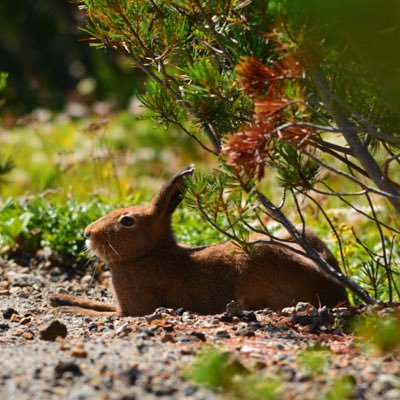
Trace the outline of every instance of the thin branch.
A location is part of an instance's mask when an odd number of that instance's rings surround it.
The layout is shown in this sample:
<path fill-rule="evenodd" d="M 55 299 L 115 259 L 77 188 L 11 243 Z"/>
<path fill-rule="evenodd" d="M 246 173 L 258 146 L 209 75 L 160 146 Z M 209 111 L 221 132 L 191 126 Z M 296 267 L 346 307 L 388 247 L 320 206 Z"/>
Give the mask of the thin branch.
<path fill-rule="evenodd" d="M 296 207 L 297 213 L 299 216 L 301 220 L 302 232 L 301 232 L 304 237 L 305 231 L 305 227 L 306 225 L 304 217 L 300 206 L 297 198 L 293 192 L 291 189 L 291 191 L 292 197 L 294 201 Z"/>
<path fill-rule="evenodd" d="M 311 76 L 318 90 L 322 100 L 338 127 L 342 130 L 342 134 L 358 160 L 376 186 L 383 192 L 387 192 L 389 200 L 400 215 L 400 194 L 396 186 L 391 183 L 385 176 L 376 161 L 363 145 L 358 135 L 347 130 L 352 125 L 337 105 L 337 99 L 334 98 L 329 88 L 328 82 L 319 65 L 315 62 L 310 65 Z"/>
<path fill-rule="evenodd" d="M 329 276 L 334 280 L 345 286 L 367 303 L 372 304 L 376 303 L 376 299 L 372 297 L 369 293 L 352 280 L 338 271 L 327 262 L 309 242 L 294 226 L 279 209 L 277 209 L 262 193 L 257 192 L 260 201 L 263 206 L 273 214 L 275 219 L 282 224 L 285 228 L 305 251 L 312 260 Z"/>
<path fill-rule="evenodd" d="M 322 145 L 324 149 L 326 148 L 330 149 L 334 151 L 346 154 L 353 157 L 353 153 L 350 148 L 338 145 L 334 143 L 328 142 L 322 139 L 320 135 L 315 135 L 317 136 L 312 136 L 311 141 L 316 141 L 321 147 Z"/>
<path fill-rule="evenodd" d="M 394 161 L 398 161 L 399 162 L 400 155 L 400 151 L 399 153 L 394 154 L 389 158 L 385 160 L 384 165 L 384 173 L 387 178 L 390 179 L 388 176 L 389 174 L 389 164 Z M 394 184 L 398 185 L 400 185 L 396 183 L 392 181 Z"/>
<path fill-rule="evenodd" d="M 182 105 L 189 115 L 196 118 L 196 113 L 192 108 L 182 97 L 169 83 L 168 79 L 174 80 L 164 71 L 161 71 L 164 79 L 160 79 L 140 58 L 131 50 L 126 47 L 119 46 L 118 48 L 120 52 L 133 59 L 136 65 L 152 79 L 165 89 L 170 91 L 176 100 L 180 101 Z M 215 134 L 208 123 L 202 120 L 201 126 L 205 134 L 211 143 L 214 150 L 213 153 L 219 154 L 221 146 L 220 140 Z M 136 39 L 137 33 L 121 10 L 118 12 L 122 13 L 121 16 L 128 26 L 129 30 Z M 139 42 L 140 46 L 145 52 L 149 51 L 141 40 Z M 128 42 L 132 39 L 124 33 L 125 38 Z M 110 45 L 112 42 L 106 38 L 104 41 Z M 155 60 L 155 56 L 151 54 L 151 59 Z M 110 47 L 115 47 L 111 45 Z"/>
<path fill-rule="evenodd" d="M 340 133 L 341 131 L 340 129 L 331 127 L 331 126 L 326 125 L 326 126 L 304 121 L 297 121 L 295 122 L 286 122 L 276 128 L 275 127 L 276 131 L 284 130 L 285 129 L 292 126 L 303 127 L 310 127 L 318 131 L 337 133 Z M 279 111 L 280 111 L 285 108 L 286 104 L 285 105 L 285 106 L 280 108 Z"/>
<path fill-rule="evenodd" d="M 394 241 L 395 237 L 393 237 L 391 243 L 389 255 L 389 267 L 392 263 L 392 259 L 394 246 Z M 400 298 L 400 292 L 398 287 L 397 286 L 396 281 L 397 280 L 393 279 L 393 286 L 395 290 L 398 297 L 399 300 Z M 395 273 L 393 270 L 392 273 Z"/>
<path fill-rule="evenodd" d="M 361 196 L 365 195 L 368 191 L 369 190 L 363 190 L 356 192 L 344 192 L 330 191 L 330 192 L 318 189 L 314 186 L 308 189 L 318 194 L 328 196 L 337 197 L 341 196 L 346 197 Z M 324 183 L 321 181 L 319 181 L 319 183 Z"/>
<path fill-rule="evenodd" d="M 186 128 L 184 126 L 180 121 L 173 120 L 168 117 L 164 115 L 162 115 L 162 117 L 165 121 L 176 125 L 186 133 L 184 134 L 186 134 L 196 141 L 203 149 L 212 154 L 218 156 L 218 153 L 217 153 L 213 150 L 209 148 L 205 145 L 192 133 Z"/>
<path fill-rule="evenodd" d="M 328 223 L 330 227 L 336 238 L 338 245 L 342 264 L 347 275 L 347 273 L 348 269 L 346 259 L 344 255 L 343 247 L 342 242 L 338 233 L 334 225 L 326 212 L 319 202 L 317 201 L 311 196 L 306 192 L 300 192 L 314 203 L 323 215 L 325 219 Z"/>
<path fill-rule="evenodd" d="M 332 98 L 341 106 L 351 113 L 352 117 L 357 120 L 361 122 L 361 124 L 365 130 L 369 135 L 385 141 L 391 143 L 400 143 L 400 136 L 395 136 L 390 133 L 381 131 L 380 129 L 376 129 L 362 114 L 357 111 L 346 102 L 335 94 L 331 93 Z"/>
<path fill-rule="evenodd" d="M 245 248 L 246 246 L 246 242 L 241 241 L 239 238 L 225 230 L 221 228 L 209 217 L 207 213 L 203 208 L 200 201 L 199 197 L 196 197 L 196 201 L 198 208 L 198 209 L 205 219 L 219 232 L 223 234 L 233 241 L 233 242 L 238 243 L 241 247 Z"/>
<path fill-rule="evenodd" d="M 358 213 L 364 216 L 370 220 L 379 224 L 389 230 L 395 233 L 400 234 L 400 230 L 398 230 L 377 219 L 376 219 L 360 209 L 360 208 L 355 207 L 352 203 L 346 200 L 342 194 L 337 192 L 330 187 L 329 185 L 324 182 L 321 182 L 324 186 L 328 188 L 332 193 L 331 195 L 337 196 L 340 200 L 352 209 Z M 322 192 L 323 195 L 326 192 Z M 362 193 L 365 194 L 365 191 Z M 315 190 L 314 188 L 311 190 Z"/>
<path fill-rule="evenodd" d="M 213 34 L 214 37 L 218 45 L 229 63 L 231 67 L 235 67 L 235 62 L 233 58 L 222 42 L 220 38 L 220 36 L 216 31 L 214 22 L 212 20 L 202 5 L 200 1 L 196 0 L 196 3 L 207 22 L 209 28 Z"/>
<path fill-rule="evenodd" d="M 366 177 L 369 177 L 367 173 L 361 168 L 355 164 L 350 161 L 345 157 L 333 150 L 327 147 L 325 147 L 317 143 L 313 143 L 314 147 L 326 153 L 331 155 L 345 164 L 349 166 L 361 174 Z"/>
<path fill-rule="evenodd" d="M 155 56 L 150 50 L 144 43 L 138 32 L 135 29 L 125 14 L 121 4 L 119 4 L 119 7 L 113 9 L 119 14 L 119 15 L 128 28 L 133 37 L 136 39 L 139 45 L 138 47 L 142 48 L 151 58 L 154 58 Z"/>
<path fill-rule="evenodd" d="M 381 228 L 380 224 L 376 224 L 380 237 L 382 248 L 382 252 L 387 281 L 388 283 L 388 287 L 389 301 L 392 302 L 393 298 L 392 280 L 392 276 L 390 271 L 390 267 L 388 263 L 386 252 L 386 247 L 385 238 Z M 368 194 L 366 194 L 366 197 L 371 210 L 372 214 L 375 219 L 377 219 L 377 217 L 374 206 L 372 200 Z"/>
<path fill-rule="evenodd" d="M 358 179 L 351 175 L 343 171 L 337 169 L 323 161 L 311 153 L 305 150 L 302 150 L 302 152 L 314 160 L 325 168 L 335 173 L 335 174 L 344 176 L 350 180 L 351 180 L 356 183 L 362 188 L 372 193 L 374 193 L 388 198 L 397 197 L 387 192 L 386 192 L 366 185 Z"/>

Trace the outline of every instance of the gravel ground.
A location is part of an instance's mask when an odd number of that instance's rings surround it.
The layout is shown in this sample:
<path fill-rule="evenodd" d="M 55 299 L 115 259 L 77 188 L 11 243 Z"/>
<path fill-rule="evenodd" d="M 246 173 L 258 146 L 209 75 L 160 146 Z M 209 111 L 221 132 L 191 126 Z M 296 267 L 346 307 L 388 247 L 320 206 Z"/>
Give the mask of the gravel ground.
<path fill-rule="evenodd" d="M 400 399 L 400 360 L 399 355 L 373 356 L 361 351 L 355 343 L 354 338 L 330 327 L 333 317 L 349 313 L 344 309 L 318 311 L 303 304 L 294 309 L 279 313 L 263 310 L 232 315 L 226 313 L 221 315 L 201 316 L 182 310 L 160 309 L 150 316 L 137 318 L 129 317 L 82 317 L 61 315 L 45 301 L 48 293 L 66 292 L 109 301 L 111 297 L 107 289 L 109 277 L 107 271 L 93 279 L 88 275 L 80 276 L 72 270 L 64 269 L 42 259 L 33 258 L 21 261 L 0 260 L 0 399 L 111 399 L 215 399 L 223 396 L 189 382 L 183 378 L 183 373 L 194 361 L 198 352 L 209 344 L 232 352 L 243 365 L 257 372 L 260 376 L 278 374 L 284 382 L 281 398 L 286 399 L 316 399 L 325 398 L 326 389 L 332 380 L 341 376 L 352 376 L 355 388 L 352 399 Z M 299 351 L 313 345 L 322 345 L 328 349 L 331 360 L 321 374 L 312 375 L 299 365 Z"/>

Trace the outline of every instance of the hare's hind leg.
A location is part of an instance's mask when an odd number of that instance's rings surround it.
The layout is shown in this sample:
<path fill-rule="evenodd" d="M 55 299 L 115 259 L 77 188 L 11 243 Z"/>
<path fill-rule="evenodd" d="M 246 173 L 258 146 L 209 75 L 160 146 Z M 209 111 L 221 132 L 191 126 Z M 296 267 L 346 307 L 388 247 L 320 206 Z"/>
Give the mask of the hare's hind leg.
<path fill-rule="evenodd" d="M 50 304 L 54 307 L 61 307 L 68 306 L 65 308 L 77 308 L 95 311 L 100 312 L 117 312 L 118 308 L 116 304 L 103 302 L 66 294 L 53 294 L 48 297 Z"/>
<path fill-rule="evenodd" d="M 75 306 L 61 306 L 57 308 L 57 311 L 62 314 L 76 315 L 83 316 L 121 316 L 122 314 L 118 311 L 99 311 L 92 309 Z"/>

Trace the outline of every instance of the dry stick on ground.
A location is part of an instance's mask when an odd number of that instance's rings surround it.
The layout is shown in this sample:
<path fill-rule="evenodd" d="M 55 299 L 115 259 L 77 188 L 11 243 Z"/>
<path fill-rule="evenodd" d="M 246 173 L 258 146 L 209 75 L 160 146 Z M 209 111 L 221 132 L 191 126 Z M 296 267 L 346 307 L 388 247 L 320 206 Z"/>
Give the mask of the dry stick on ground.
<path fill-rule="evenodd" d="M 284 215 L 281 210 L 274 206 L 274 205 L 264 194 L 257 192 L 259 200 L 263 206 L 292 236 L 296 241 L 305 251 L 308 255 L 318 266 L 335 280 L 339 282 L 356 294 L 360 299 L 369 304 L 374 304 L 377 300 L 371 296 L 368 292 L 361 287 L 352 280 L 343 274 L 337 271 L 325 260 L 321 256 L 313 247 L 309 242 Z"/>

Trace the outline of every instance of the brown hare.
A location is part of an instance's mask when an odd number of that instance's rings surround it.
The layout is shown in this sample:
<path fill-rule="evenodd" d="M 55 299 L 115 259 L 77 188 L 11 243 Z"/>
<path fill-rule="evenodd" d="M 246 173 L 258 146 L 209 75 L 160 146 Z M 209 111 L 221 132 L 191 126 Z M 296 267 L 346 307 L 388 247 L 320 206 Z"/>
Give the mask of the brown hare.
<path fill-rule="evenodd" d="M 182 308 L 204 314 L 222 313 L 230 300 L 236 300 L 242 309 L 253 310 L 268 307 L 277 310 L 303 301 L 316 305 L 334 306 L 347 301 L 346 292 L 340 285 L 329 278 L 309 259 L 298 252 L 299 248 L 296 244 L 286 245 L 268 242 L 268 237 L 258 237 L 266 240 L 254 244 L 250 253 L 241 250 L 232 242 L 200 247 L 186 247 L 176 242 L 171 226 L 171 216 L 182 200 L 184 187 L 184 176 L 193 173 L 194 168 L 190 166 L 183 169 L 162 186 L 148 207 L 134 206 L 118 209 L 89 225 L 85 231 L 88 246 L 94 254 L 106 261 L 110 269 L 116 304 L 109 304 L 68 295 L 52 295 L 49 300 L 53 306 L 63 306 L 64 312 L 91 315 L 125 315 L 138 316 L 152 313 L 157 307 Z M 307 232 L 306 236 L 314 247 L 335 269 L 339 269 L 338 263 L 326 246 L 319 238 Z"/>

